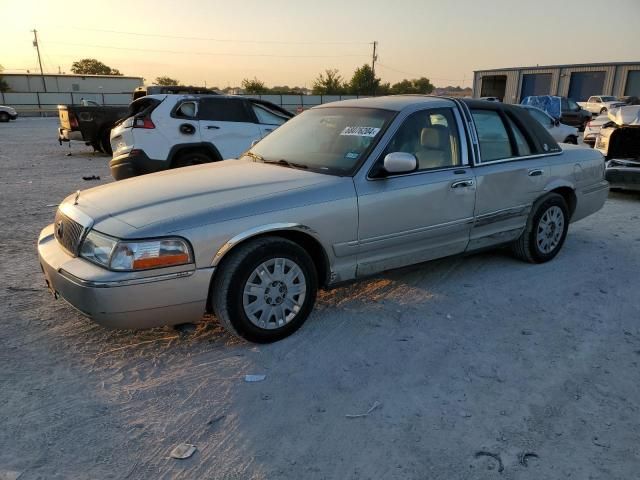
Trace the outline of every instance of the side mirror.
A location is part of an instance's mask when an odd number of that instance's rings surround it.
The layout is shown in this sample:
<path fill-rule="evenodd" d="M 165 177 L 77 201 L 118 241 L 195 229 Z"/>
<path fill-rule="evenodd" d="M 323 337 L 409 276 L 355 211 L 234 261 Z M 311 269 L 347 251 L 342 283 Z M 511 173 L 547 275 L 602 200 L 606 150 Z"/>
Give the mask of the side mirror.
<path fill-rule="evenodd" d="M 401 152 L 393 152 L 386 155 L 383 162 L 384 170 L 388 173 L 408 173 L 417 169 L 417 160 L 415 156 L 409 153 Z"/>

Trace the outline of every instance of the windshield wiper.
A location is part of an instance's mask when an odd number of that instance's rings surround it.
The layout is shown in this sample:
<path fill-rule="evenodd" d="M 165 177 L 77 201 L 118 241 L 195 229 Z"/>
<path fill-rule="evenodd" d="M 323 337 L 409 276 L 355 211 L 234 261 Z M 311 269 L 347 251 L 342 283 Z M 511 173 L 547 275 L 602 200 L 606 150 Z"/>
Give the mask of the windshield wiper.
<path fill-rule="evenodd" d="M 279 159 L 281 160 L 263 160 L 262 159 L 263 163 L 272 164 L 276 164 L 285 166 L 290 168 L 307 169 L 309 169 L 307 165 L 288 161 L 284 159 Z"/>

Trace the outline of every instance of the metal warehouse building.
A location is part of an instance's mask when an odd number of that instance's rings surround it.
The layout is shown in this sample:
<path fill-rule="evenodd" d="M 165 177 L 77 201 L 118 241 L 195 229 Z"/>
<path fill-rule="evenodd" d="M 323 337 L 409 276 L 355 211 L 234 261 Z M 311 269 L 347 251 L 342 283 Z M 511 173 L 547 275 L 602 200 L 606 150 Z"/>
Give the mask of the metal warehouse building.
<path fill-rule="evenodd" d="M 137 87 L 143 85 L 142 77 L 104 75 L 49 74 L 42 75 L 30 73 L 24 74 L 2 73 L 2 77 L 8 85 L 11 92 L 24 93 L 44 92 L 61 93 L 83 92 L 92 93 L 100 92 L 105 93 L 130 93 Z"/>
<path fill-rule="evenodd" d="M 527 96 L 536 95 L 555 95 L 569 97 L 576 101 L 586 101 L 590 95 L 612 95 L 618 97 L 626 95 L 640 96 L 640 62 L 619 62 L 617 63 L 580 64 L 509 68 L 475 71 L 473 87 L 474 97 L 498 97 L 506 103 L 518 103 Z"/>

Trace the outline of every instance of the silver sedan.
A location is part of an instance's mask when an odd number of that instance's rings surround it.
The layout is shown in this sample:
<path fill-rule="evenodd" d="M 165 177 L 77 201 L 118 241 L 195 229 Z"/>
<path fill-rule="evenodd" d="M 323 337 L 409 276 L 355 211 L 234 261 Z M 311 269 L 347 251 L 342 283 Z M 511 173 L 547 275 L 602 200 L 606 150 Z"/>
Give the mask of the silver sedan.
<path fill-rule="evenodd" d="M 43 229 L 38 242 L 39 257 L 49 289 L 95 321 L 110 327 L 139 328 L 198 321 L 205 312 L 212 312 L 230 332 L 255 342 L 273 342 L 295 332 L 312 312 L 317 290 L 389 269 L 497 245 L 510 245 L 516 256 L 533 263 L 549 261 L 561 250 L 570 223 L 601 209 L 608 192 L 601 153 L 576 146 L 559 146 L 542 127 L 522 109 L 498 103 L 415 96 L 397 96 L 337 102 L 306 111 L 269 135 L 239 159 L 184 168 L 138 177 L 76 193 L 63 201 L 52 224 Z"/>

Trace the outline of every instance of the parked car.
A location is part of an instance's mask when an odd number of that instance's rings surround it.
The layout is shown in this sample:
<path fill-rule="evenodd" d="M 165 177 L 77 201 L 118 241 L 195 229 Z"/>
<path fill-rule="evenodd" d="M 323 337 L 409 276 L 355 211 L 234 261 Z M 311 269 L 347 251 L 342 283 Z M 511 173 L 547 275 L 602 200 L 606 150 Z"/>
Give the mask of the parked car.
<path fill-rule="evenodd" d="M 636 96 L 622 96 L 624 97 L 620 97 L 620 101 L 625 103 L 623 104 L 627 105 L 640 105 L 640 98 Z"/>
<path fill-rule="evenodd" d="M 578 143 L 578 132 L 577 128 L 562 124 L 559 120 L 554 118 L 539 108 L 523 105 L 522 107 L 536 120 L 543 126 L 544 126 L 554 139 L 558 142 L 567 143 L 577 145 Z"/>
<path fill-rule="evenodd" d="M 4 106 L 0 105 L 0 122 L 8 122 L 11 120 L 16 120 L 18 115 L 17 114 L 16 110 L 13 108 L 8 106 Z"/>
<path fill-rule="evenodd" d="M 140 98 L 132 103 L 126 117 L 117 123 L 111 132 L 113 155 L 110 165 L 112 176 L 117 180 L 167 169 L 217 161 L 237 157 L 250 148 L 252 143 L 264 137 L 291 118 L 293 114 L 279 106 L 266 101 L 234 96 L 212 95 L 151 95 Z"/>
<path fill-rule="evenodd" d="M 583 138 L 583 142 L 593 148 L 596 142 L 598 136 L 603 125 L 611 121 L 609 118 L 608 113 L 604 113 L 606 114 L 599 115 L 587 123 L 584 131 Z"/>
<path fill-rule="evenodd" d="M 59 119 L 58 138 L 59 142 L 79 141 L 88 146 L 92 146 L 97 151 L 111 154 L 110 137 L 110 131 L 114 124 L 128 112 L 128 107 L 116 106 L 99 106 L 87 104 L 82 105 L 58 105 L 58 112 Z"/>
<path fill-rule="evenodd" d="M 60 203 L 54 223 L 44 228 L 38 240 L 39 259 L 49 288 L 96 322 L 112 327 L 139 328 L 199 321 L 205 311 L 212 311 L 229 332 L 255 342 L 273 342 L 298 330 L 312 310 L 318 289 L 401 266 L 499 245 L 510 245 L 517 257 L 535 264 L 552 260 L 563 246 L 569 224 L 600 210 L 609 192 L 601 153 L 571 144 L 561 149 L 545 129 L 521 108 L 501 103 L 422 96 L 393 96 L 341 101 L 315 107 L 290 120 L 245 153 L 242 158 L 146 175 L 75 193 Z"/>
<path fill-rule="evenodd" d="M 127 114 L 129 110 L 129 106 L 107 106 L 101 105 L 94 101 L 82 98 L 79 105 L 59 105 L 58 108 L 60 125 L 58 131 L 58 142 L 80 141 L 94 148 L 94 150 L 103 152 L 111 155 L 112 151 L 110 143 L 110 131 L 117 121 Z M 180 86 L 164 86 L 152 85 L 137 87 L 132 94 L 132 100 L 151 94 L 173 94 L 180 93 L 217 94 L 212 90 L 200 87 Z"/>
<path fill-rule="evenodd" d="M 585 102 L 577 102 L 581 107 L 590 112 L 594 114 L 600 115 L 606 113 L 611 109 L 616 108 L 625 104 L 625 103 L 612 96 L 598 95 L 600 96 L 592 96 Z"/>
<path fill-rule="evenodd" d="M 573 100 L 565 97 L 544 95 L 542 96 L 529 96 L 524 98 L 520 104 L 533 106 L 541 109 L 553 117 L 558 119 L 563 123 L 572 126 L 577 127 L 579 131 L 583 131 L 587 124 L 592 118 L 591 113 L 583 109 Z"/>
<path fill-rule="evenodd" d="M 640 191 L 640 106 L 626 106 L 617 109 L 613 112 L 608 112 L 609 122 L 605 123 L 602 127 L 595 146 L 606 158 L 606 178 L 610 182 L 611 188 L 620 189 L 636 190 Z"/>

